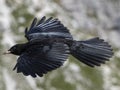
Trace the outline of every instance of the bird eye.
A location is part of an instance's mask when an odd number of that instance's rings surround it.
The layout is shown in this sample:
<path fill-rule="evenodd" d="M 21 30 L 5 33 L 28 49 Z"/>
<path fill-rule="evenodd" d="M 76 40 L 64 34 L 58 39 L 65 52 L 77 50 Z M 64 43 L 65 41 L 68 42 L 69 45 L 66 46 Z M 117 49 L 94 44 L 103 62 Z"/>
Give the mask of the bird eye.
<path fill-rule="evenodd" d="M 14 51 L 17 47 L 13 47 Z"/>

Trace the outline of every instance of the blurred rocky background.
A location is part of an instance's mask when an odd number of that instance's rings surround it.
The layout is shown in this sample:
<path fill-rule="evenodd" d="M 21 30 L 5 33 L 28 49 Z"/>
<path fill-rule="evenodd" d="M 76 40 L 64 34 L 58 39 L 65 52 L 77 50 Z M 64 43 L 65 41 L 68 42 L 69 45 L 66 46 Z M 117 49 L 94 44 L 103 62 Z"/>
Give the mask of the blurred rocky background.
<path fill-rule="evenodd" d="M 120 0 L 0 0 L 0 90 L 120 90 Z M 48 73 L 48 74 L 41 78 L 35 78 L 35 79 L 31 77 L 30 76 L 26 77 L 21 74 L 16 74 L 18 73 L 11 71 L 14 66 L 16 62 L 17 57 L 12 55 L 2 55 L 3 52 L 16 43 L 19 43 L 26 42 L 26 39 L 24 37 L 24 31 L 25 27 L 30 25 L 31 22 L 35 16 L 40 19 L 44 15 L 48 17 L 52 16 L 58 18 L 63 22 L 65 26 L 67 26 L 74 37 L 75 39 L 79 40 L 83 40 L 99 36 L 99 37 L 104 39 L 110 43 L 113 46 L 114 50 L 114 57 L 110 60 L 112 61 L 105 63 L 107 64 L 100 66 L 102 67 L 91 68 L 81 63 L 71 56 L 70 57 L 62 67 L 54 71 Z"/>

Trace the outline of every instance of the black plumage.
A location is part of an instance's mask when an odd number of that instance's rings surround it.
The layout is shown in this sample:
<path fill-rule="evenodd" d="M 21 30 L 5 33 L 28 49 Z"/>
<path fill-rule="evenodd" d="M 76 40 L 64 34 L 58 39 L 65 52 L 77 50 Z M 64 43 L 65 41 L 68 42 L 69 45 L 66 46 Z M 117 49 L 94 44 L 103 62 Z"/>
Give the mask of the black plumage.
<path fill-rule="evenodd" d="M 56 70 L 54 69 L 58 68 L 63 65 L 63 64 L 66 60 L 67 59 L 69 54 L 73 55 L 76 58 L 80 61 L 87 65 L 92 67 L 96 66 L 100 66 L 103 62 L 103 64 L 108 60 L 112 57 L 113 53 L 110 45 L 102 39 L 96 38 L 91 39 L 84 41 L 79 41 L 73 40 L 73 38 L 69 31 L 58 19 L 54 19 L 51 17 L 47 19 L 46 18 L 45 16 L 37 22 L 37 18 L 34 18 L 34 19 L 28 31 L 28 28 L 25 29 L 25 37 L 27 38 L 28 42 L 21 44 L 17 44 L 12 47 L 8 50 L 8 52 L 19 56 L 16 64 L 13 70 L 17 69 L 17 73 L 18 73 L 22 72 L 25 76 L 30 75 L 33 77 L 36 77 L 37 75 L 41 77 L 49 71 Z"/>

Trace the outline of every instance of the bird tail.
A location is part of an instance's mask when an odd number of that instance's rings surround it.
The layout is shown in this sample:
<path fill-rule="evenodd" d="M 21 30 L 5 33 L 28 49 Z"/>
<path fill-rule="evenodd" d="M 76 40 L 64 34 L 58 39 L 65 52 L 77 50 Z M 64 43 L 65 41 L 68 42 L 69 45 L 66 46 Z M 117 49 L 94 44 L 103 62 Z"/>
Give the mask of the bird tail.
<path fill-rule="evenodd" d="M 72 44 L 70 52 L 72 56 L 73 56 L 79 60 L 79 61 L 83 62 L 83 63 L 88 65 L 89 66 L 93 67 L 95 66 L 99 66 L 103 63 L 104 65 L 105 61 L 106 61 L 110 60 L 108 59 L 111 58 L 113 54 L 111 46 L 106 42 L 102 39 L 100 39 L 97 37 L 95 38 L 94 38 L 84 41 L 76 41 Z"/>

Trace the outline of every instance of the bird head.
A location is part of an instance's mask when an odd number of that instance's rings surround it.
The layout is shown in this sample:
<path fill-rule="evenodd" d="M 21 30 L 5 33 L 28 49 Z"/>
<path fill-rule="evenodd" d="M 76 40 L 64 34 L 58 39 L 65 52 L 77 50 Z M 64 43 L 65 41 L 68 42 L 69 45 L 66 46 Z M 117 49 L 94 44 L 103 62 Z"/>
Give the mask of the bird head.
<path fill-rule="evenodd" d="M 24 52 L 25 48 L 25 44 L 17 44 L 13 46 L 12 46 L 9 50 L 4 53 L 5 54 L 9 54 L 20 55 Z"/>

